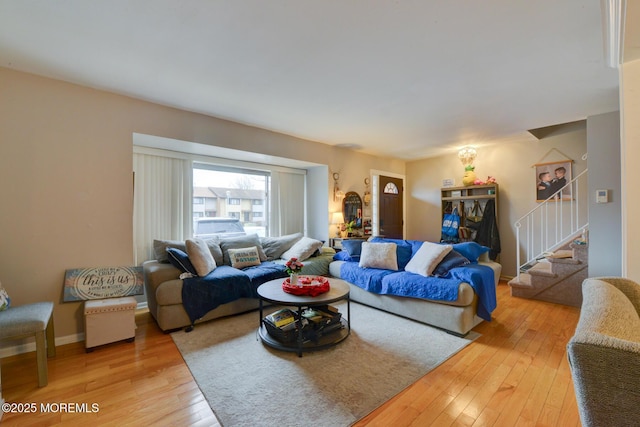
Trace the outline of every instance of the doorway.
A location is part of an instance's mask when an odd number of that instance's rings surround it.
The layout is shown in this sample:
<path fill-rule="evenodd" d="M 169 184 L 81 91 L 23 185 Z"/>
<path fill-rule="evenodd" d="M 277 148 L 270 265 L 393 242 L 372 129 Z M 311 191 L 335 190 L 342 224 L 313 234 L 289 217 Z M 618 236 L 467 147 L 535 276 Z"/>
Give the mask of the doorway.
<path fill-rule="evenodd" d="M 399 178 L 380 175 L 378 189 L 378 227 L 379 235 L 391 239 L 403 239 L 403 206 L 404 202 L 403 197 L 404 187 L 402 178 Z"/>

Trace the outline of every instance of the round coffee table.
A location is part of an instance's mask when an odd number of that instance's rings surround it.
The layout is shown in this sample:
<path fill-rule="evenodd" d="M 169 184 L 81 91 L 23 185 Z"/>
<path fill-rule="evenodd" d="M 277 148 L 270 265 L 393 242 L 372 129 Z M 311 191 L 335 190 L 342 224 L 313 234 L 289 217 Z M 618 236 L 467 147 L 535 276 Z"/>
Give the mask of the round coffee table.
<path fill-rule="evenodd" d="M 328 278 L 330 285 L 330 291 L 314 297 L 310 296 L 299 296 L 287 293 L 282 290 L 283 279 L 276 279 L 260 285 L 257 290 L 260 303 L 260 324 L 258 332 L 263 343 L 279 350 L 297 352 L 301 358 L 303 352 L 323 349 L 331 347 L 341 342 L 350 335 L 350 312 L 349 285 L 341 279 L 333 278 Z M 341 300 L 347 300 L 347 318 L 341 317 L 342 328 L 320 337 L 316 340 L 305 341 L 301 324 L 303 308 L 311 308 L 330 304 Z M 290 343 L 282 342 L 271 336 L 263 323 L 263 301 L 277 305 L 297 307 L 297 327 L 298 335 L 296 341 Z"/>

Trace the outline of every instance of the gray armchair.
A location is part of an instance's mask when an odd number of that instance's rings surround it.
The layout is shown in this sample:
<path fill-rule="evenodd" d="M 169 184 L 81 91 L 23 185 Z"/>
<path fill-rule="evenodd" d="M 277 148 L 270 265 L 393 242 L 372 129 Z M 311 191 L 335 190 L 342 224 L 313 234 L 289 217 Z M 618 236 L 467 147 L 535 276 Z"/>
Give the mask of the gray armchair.
<path fill-rule="evenodd" d="M 638 425 L 640 421 L 640 285 L 628 279 L 611 277 L 587 278 L 582 285 L 583 299 L 579 321 L 574 335 L 567 344 L 567 350 L 582 426 L 611 426 Z"/>

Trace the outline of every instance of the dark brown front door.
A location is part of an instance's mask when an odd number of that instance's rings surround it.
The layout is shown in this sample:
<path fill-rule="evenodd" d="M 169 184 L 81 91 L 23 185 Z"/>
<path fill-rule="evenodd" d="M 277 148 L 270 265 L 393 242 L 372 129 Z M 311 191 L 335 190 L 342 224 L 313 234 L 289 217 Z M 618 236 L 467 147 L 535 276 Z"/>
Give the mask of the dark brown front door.
<path fill-rule="evenodd" d="M 380 187 L 379 200 L 380 235 L 388 238 L 399 239 L 403 239 L 403 179 L 381 176 L 379 178 Z"/>

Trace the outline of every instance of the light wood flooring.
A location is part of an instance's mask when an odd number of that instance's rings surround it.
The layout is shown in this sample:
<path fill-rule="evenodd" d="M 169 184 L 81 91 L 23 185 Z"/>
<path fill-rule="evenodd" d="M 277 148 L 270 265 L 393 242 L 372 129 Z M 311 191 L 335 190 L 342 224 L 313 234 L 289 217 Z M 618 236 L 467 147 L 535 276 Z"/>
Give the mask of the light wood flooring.
<path fill-rule="evenodd" d="M 580 309 L 560 305 L 511 297 L 506 283 L 502 281 L 498 289 L 498 307 L 493 314 L 493 321 L 480 324 L 474 330 L 482 334 L 480 338 L 385 404 L 354 425 L 359 426 L 580 426 L 565 348 L 577 324 Z M 147 311 L 135 314 L 138 326 L 135 343 L 120 342 L 104 346 L 86 354 L 82 342 L 57 347 L 57 356 L 49 361 L 49 386 L 37 388 L 35 352 L 2 359 L 2 396 L 7 402 L 25 404 L 36 403 L 36 413 L 5 413 L 1 421 L 2 426 L 101 425 L 215 426 L 219 424 L 169 335 L 161 332 Z M 98 404 L 99 411 L 91 413 L 41 412 L 40 403 L 65 404 Z"/>

